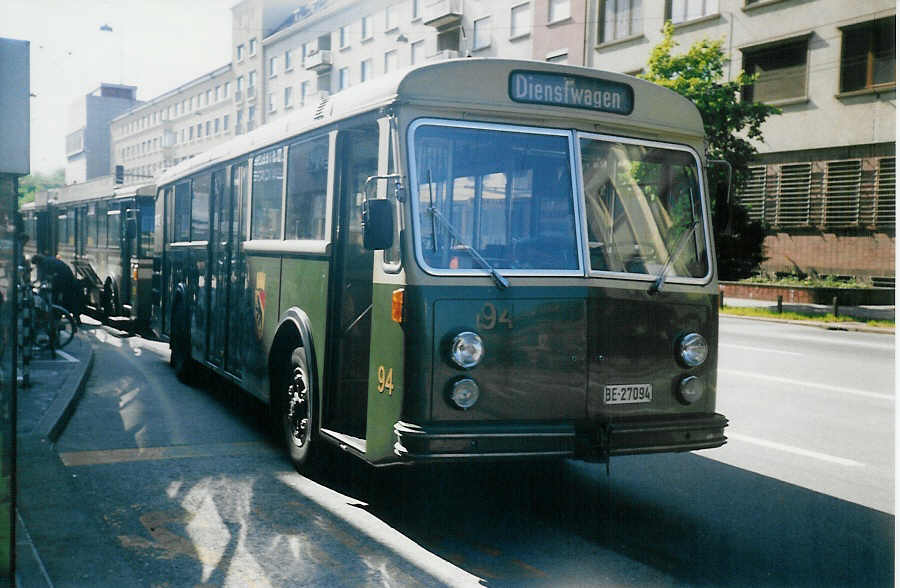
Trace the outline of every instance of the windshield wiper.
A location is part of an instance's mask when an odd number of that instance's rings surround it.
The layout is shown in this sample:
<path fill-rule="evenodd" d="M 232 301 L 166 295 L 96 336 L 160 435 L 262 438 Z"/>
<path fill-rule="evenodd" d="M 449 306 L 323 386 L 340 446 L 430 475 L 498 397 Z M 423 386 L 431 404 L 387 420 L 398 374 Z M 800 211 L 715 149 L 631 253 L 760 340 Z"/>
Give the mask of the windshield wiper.
<path fill-rule="evenodd" d="M 669 256 L 666 262 L 658 274 L 653 284 L 650 286 L 649 293 L 654 294 L 661 291 L 666 279 L 666 275 L 671 266 L 679 255 L 691 236 L 693 235 L 699 223 L 699 220 L 694 220 L 686 227 L 686 231 L 680 238 L 673 251 Z"/>
<path fill-rule="evenodd" d="M 465 248 L 468 253 L 486 269 L 488 270 L 497 287 L 501 289 L 509 288 L 509 281 L 503 276 L 476 250 L 466 242 L 451 223 L 432 204 L 428 209 L 432 216 L 441 222 L 456 241 Z"/>

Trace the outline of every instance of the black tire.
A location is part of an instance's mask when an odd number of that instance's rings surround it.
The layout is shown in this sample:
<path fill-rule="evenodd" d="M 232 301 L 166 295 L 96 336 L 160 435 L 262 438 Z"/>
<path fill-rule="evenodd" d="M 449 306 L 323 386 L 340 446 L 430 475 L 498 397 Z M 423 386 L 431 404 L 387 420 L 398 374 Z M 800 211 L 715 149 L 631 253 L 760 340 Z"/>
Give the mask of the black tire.
<path fill-rule="evenodd" d="M 52 307 L 56 332 L 55 347 L 58 349 L 63 347 L 72 341 L 77 330 L 77 325 L 72 315 L 64 308 L 54 304 Z"/>
<path fill-rule="evenodd" d="M 178 302 L 173 310 L 170 334 L 170 364 L 174 370 L 177 378 L 182 382 L 192 386 L 196 380 L 196 365 L 191 357 L 190 342 L 191 341 L 189 324 L 186 310 L 183 303 Z"/>
<path fill-rule="evenodd" d="M 316 399 L 304 347 L 294 349 L 283 367 L 276 398 L 277 405 L 275 411 L 279 421 L 282 435 L 292 462 L 297 471 L 303 473 L 313 467 L 316 462 L 320 447 L 316 440 L 317 415 L 316 410 Z"/>

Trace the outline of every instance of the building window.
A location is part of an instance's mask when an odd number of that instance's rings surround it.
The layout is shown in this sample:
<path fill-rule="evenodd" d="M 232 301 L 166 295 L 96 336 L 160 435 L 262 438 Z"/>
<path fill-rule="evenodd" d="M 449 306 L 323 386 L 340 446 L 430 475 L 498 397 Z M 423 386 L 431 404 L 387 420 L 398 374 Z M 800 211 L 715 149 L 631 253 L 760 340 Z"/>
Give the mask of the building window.
<path fill-rule="evenodd" d="M 293 106 L 292 101 L 292 87 L 289 86 L 284 88 L 284 108 L 290 108 Z"/>
<path fill-rule="evenodd" d="M 211 134 L 212 125 L 211 121 L 206 121 L 205 126 L 205 134 L 208 138 Z"/>
<path fill-rule="evenodd" d="M 228 98 L 230 90 L 230 82 L 225 82 L 223 92 L 223 98 L 226 99 Z"/>
<path fill-rule="evenodd" d="M 212 97 L 213 93 L 212 89 L 210 89 L 206 91 L 204 104 L 208 105 L 213 101 Z M 199 98 L 198 100 L 198 108 L 199 106 Z"/>
<path fill-rule="evenodd" d="M 349 25 L 339 27 L 339 49 L 343 49 L 350 46 L 350 36 Z"/>
<path fill-rule="evenodd" d="M 491 17 L 489 16 L 474 20 L 473 29 L 473 50 L 483 49 L 489 47 L 491 43 Z"/>
<path fill-rule="evenodd" d="M 269 92 L 267 97 L 268 107 L 269 112 L 275 112 L 277 108 L 275 98 L 275 92 Z"/>
<path fill-rule="evenodd" d="M 345 89 L 349 86 L 349 67 L 343 67 L 339 69 L 338 84 L 338 91 Z"/>
<path fill-rule="evenodd" d="M 510 20 L 510 38 L 517 38 L 529 34 L 531 27 L 531 6 L 530 2 L 511 7 Z"/>
<path fill-rule="evenodd" d="M 746 101 L 773 102 L 806 98 L 807 88 L 807 57 L 808 35 L 801 39 L 789 41 L 784 43 L 743 50 L 743 68 L 746 73 L 758 75 L 755 83 L 742 88 L 742 99 Z"/>
<path fill-rule="evenodd" d="M 641 15 L 641 0 L 602 0 L 601 5 L 603 17 L 599 21 L 598 39 L 604 43 L 637 35 L 642 32 Z"/>
<path fill-rule="evenodd" d="M 220 120 L 221 119 L 217 118 L 214 121 L 214 132 L 217 136 L 220 132 Z"/>
<path fill-rule="evenodd" d="M 424 58 L 424 40 L 420 40 L 410 44 L 410 64 L 415 65 L 423 62 Z"/>
<path fill-rule="evenodd" d="M 277 73 L 278 63 L 278 56 L 274 56 L 269 59 L 269 73 L 270 77 L 276 77 Z"/>
<path fill-rule="evenodd" d="M 548 23 L 555 23 L 567 19 L 571 17 L 571 11 L 570 0 L 549 0 L 549 14 Z"/>
<path fill-rule="evenodd" d="M 361 18 L 361 40 L 371 39 L 373 34 L 373 17 L 371 15 Z"/>
<path fill-rule="evenodd" d="M 284 71 L 287 72 L 292 70 L 291 51 L 287 50 L 284 54 Z"/>
<path fill-rule="evenodd" d="M 896 36 L 895 32 L 896 16 L 891 17 L 843 28 L 842 33 L 840 80 L 840 92 L 849 92 L 884 86 L 894 86 L 896 79 Z"/>
<path fill-rule="evenodd" d="M 255 38 L 253 38 L 249 40 L 249 55 L 253 57 L 256 53 L 257 42 Z"/>
<path fill-rule="evenodd" d="M 398 21 L 399 5 L 397 4 L 386 6 L 385 11 L 385 31 L 388 32 L 395 30 L 398 26 Z"/>
<path fill-rule="evenodd" d="M 362 61 L 360 65 L 360 81 L 364 82 L 371 79 L 372 75 L 373 63 L 371 58 Z"/>
<path fill-rule="evenodd" d="M 251 71 L 248 75 L 248 90 L 251 89 L 255 88 L 256 84 L 256 71 Z"/>
<path fill-rule="evenodd" d="M 244 58 L 244 52 L 245 48 L 243 44 L 239 44 L 237 47 L 236 56 L 236 60 L 241 62 Z"/>
<path fill-rule="evenodd" d="M 719 12 L 719 0 L 667 0 L 666 5 L 666 18 L 676 24 L 693 20 L 716 14 Z"/>
<path fill-rule="evenodd" d="M 222 119 L 222 128 L 223 132 L 228 132 L 229 128 L 229 115 L 225 114 Z"/>
<path fill-rule="evenodd" d="M 384 72 L 388 73 L 398 68 L 398 55 L 397 50 L 390 50 L 385 53 L 384 58 Z"/>
<path fill-rule="evenodd" d="M 306 100 L 309 93 L 310 83 L 309 81 L 305 81 L 300 84 L 300 104 L 301 106 L 306 104 Z"/>
<path fill-rule="evenodd" d="M 422 0 L 411 0 L 411 20 L 415 21 L 422 18 Z"/>

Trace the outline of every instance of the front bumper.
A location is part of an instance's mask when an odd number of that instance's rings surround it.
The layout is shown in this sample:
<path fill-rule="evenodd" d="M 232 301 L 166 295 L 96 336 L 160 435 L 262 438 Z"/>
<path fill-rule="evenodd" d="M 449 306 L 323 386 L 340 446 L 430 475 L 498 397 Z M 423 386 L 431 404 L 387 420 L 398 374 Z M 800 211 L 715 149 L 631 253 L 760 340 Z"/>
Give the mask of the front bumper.
<path fill-rule="evenodd" d="M 481 459 L 500 459 L 522 457 L 571 457 L 588 460 L 604 460 L 611 456 L 648 453 L 688 451 L 718 447 L 727 443 L 724 428 L 729 424 L 724 415 L 712 414 L 660 417 L 649 419 L 625 419 L 607 422 L 597 422 L 550 424 L 495 424 L 489 423 L 467 424 L 431 424 L 423 426 L 399 421 L 394 426 L 395 441 L 394 452 L 402 461 L 443 461 Z"/>

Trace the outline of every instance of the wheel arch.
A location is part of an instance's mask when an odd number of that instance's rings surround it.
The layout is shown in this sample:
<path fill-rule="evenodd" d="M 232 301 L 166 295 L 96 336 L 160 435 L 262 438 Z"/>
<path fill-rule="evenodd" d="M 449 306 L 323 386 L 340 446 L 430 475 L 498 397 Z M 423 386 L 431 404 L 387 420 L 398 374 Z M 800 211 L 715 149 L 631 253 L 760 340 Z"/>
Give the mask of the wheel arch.
<path fill-rule="evenodd" d="M 307 314 L 301 309 L 297 307 L 290 307 L 283 315 L 276 330 L 268 357 L 267 370 L 269 377 L 269 403 L 271 404 L 279 383 L 279 370 L 290 357 L 293 350 L 299 346 L 303 347 L 306 358 L 307 368 L 310 372 L 310 383 L 313 387 L 313 393 L 318 397 L 318 370 L 310 320 Z"/>

